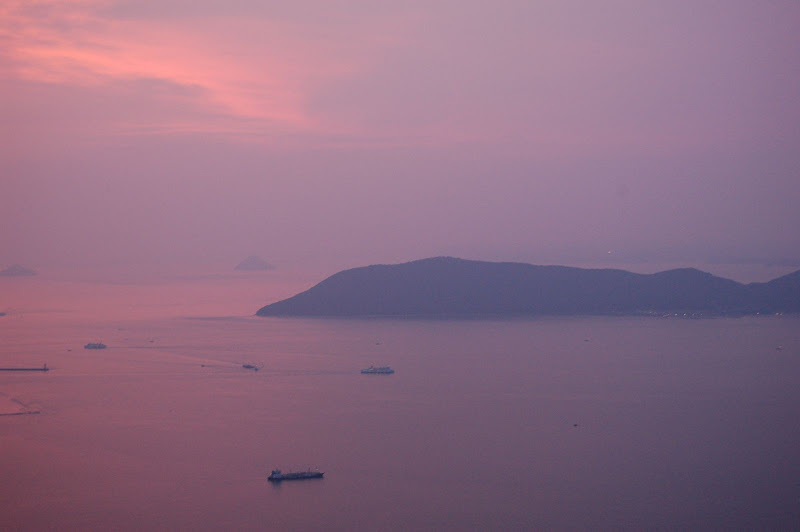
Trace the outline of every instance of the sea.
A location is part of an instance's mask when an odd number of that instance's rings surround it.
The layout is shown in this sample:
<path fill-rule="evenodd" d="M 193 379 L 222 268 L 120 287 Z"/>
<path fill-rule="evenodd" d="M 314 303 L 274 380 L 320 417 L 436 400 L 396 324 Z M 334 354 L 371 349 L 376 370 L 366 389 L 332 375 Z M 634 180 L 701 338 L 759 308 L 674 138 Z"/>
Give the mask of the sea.
<path fill-rule="evenodd" d="M 780 316 L 698 319 L 675 315 L 656 317 L 535 317 L 504 319 L 304 319 L 255 317 L 256 309 L 313 285 L 318 279 L 274 271 L 114 279 L 48 274 L 0 281 L 0 367 L 49 367 L 47 372 L 0 372 L 0 530 L 371 530 L 800 530 L 800 317 Z M 324 479 L 273 483 L 266 478 L 276 467 L 285 471 L 319 469 Z M 390 365 L 393 375 L 363 375 L 360 370 L 371 365 Z M 88 342 L 105 342 L 107 350 L 84 350 Z"/>

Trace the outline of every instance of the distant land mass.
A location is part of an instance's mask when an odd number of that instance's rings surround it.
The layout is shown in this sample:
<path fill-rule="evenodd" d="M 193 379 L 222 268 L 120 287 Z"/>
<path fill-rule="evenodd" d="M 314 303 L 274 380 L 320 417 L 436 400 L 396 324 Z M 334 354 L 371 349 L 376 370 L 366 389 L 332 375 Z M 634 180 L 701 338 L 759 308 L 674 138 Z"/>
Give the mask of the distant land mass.
<path fill-rule="evenodd" d="M 248 257 L 239 263 L 235 268 L 236 270 L 253 271 L 259 271 L 275 269 L 273 268 L 275 267 L 268 263 L 260 257 L 253 255 Z"/>
<path fill-rule="evenodd" d="M 15 264 L 1 271 L 0 272 L 0 276 L 29 276 L 36 275 L 36 271 L 18 264 Z"/>
<path fill-rule="evenodd" d="M 395 265 L 375 265 L 345 270 L 331 276 L 309 289 L 292 297 L 263 307 L 256 314 L 260 316 L 317 316 L 344 317 L 367 316 L 429 316 L 598 315 L 621 315 L 681 313 L 723 315 L 800 312 L 800 270 L 768 282 L 743 284 L 692 268 L 675 269 L 652 274 L 639 274 L 617 269 L 586 269 L 562 266 L 541 266 L 522 263 L 473 261 L 449 257 L 436 257 Z"/>

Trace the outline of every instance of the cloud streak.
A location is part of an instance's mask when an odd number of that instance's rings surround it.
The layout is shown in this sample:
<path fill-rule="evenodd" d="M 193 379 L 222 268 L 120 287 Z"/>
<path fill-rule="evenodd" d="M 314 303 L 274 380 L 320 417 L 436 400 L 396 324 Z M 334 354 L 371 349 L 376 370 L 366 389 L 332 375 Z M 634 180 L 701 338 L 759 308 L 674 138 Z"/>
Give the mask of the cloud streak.
<path fill-rule="evenodd" d="M 307 111 L 307 100 L 317 84 L 345 75 L 357 68 L 361 57 L 343 54 L 336 43 L 337 36 L 304 30 L 286 21 L 240 16 L 209 16 L 158 20 L 143 18 L 111 18 L 108 14 L 111 3 L 103 0 L 30 2 L 13 0 L 3 5 L 1 14 L 5 61 L 10 67 L 10 77 L 23 81 L 76 87 L 113 89 L 120 84 L 149 83 L 172 88 L 172 97 L 179 97 L 196 107 L 197 116 L 191 121 L 157 123 L 158 115 L 138 124 L 121 124 L 122 131 L 197 131 L 286 132 L 324 132 L 330 127 Z"/>

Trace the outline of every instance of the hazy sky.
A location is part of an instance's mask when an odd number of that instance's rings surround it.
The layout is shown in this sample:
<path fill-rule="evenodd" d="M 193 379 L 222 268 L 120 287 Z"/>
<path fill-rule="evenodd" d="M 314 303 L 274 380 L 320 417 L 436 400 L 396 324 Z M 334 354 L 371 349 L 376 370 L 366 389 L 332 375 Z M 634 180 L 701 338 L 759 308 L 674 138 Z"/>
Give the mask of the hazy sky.
<path fill-rule="evenodd" d="M 571 263 L 610 260 L 637 262 L 791 261 L 800 259 L 800 2 L 780 1 L 425 1 L 101 0 L 2 0 L 0 8 L 0 266 L 16 261 L 33 265 L 215 262 L 235 263 L 254 252 L 277 264 L 357 265 L 447 254 L 473 258 Z"/>

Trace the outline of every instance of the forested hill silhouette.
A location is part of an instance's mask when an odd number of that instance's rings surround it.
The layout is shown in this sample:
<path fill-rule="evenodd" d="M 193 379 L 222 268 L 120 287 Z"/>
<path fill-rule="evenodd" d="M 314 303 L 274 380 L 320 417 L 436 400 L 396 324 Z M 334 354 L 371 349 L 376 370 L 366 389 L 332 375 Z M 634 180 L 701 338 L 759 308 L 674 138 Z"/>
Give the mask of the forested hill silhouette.
<path fill-rule="evenodd" d="M 468 316 L 511 315 L 605 315 L 680 312 L 726 314 L 800 312 L 800 271 L 765 283 L 743 284 L 692 268 L 675 269 L 653 274 L 639 274 L 617 269 L 586 269 L 562 266 L 540 266 L 522 263 L 473 261 L 449 257 L 436 257 L 395 265 L 375 265 L 345 270 L 333 275 L 306 291 L 257 310 L 259 316 Z"/>

